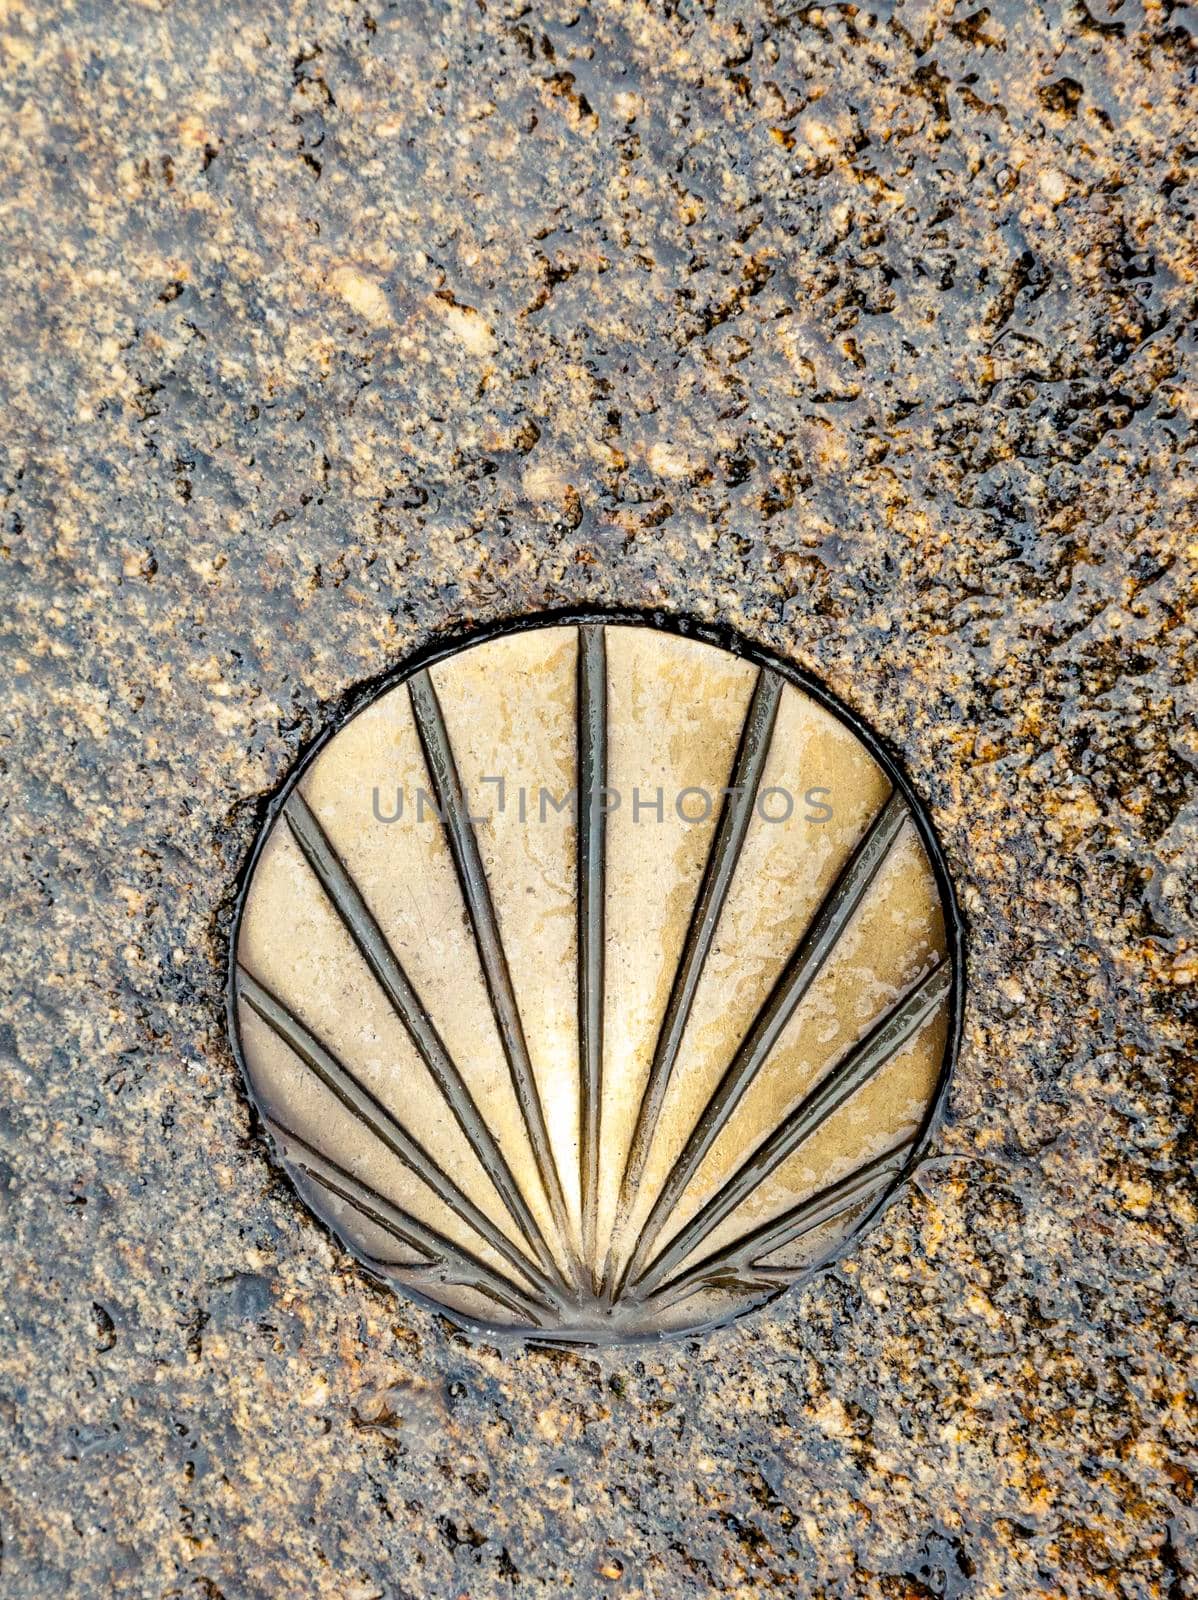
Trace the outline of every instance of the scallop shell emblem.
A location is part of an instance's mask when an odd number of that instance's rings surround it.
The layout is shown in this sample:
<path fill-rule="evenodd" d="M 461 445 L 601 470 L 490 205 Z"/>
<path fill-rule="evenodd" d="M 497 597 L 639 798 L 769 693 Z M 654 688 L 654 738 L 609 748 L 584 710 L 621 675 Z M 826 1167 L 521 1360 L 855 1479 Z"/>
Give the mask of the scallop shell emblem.
<path fill-rule="evenodd" d="M 961 945 L 950 891 L 928 821 L 890 758 L 815 683 L 742 644 L 631 617 L 526 623 L 464 643 L 391 678 L 315 748 L 281 793 L 256 848 L 239 910 L 230 986 L 230 1025 L 253 1100 L 300 1196 L 374 1275 L 473 1326 L 556 1339 L 606 1342 L 696 1332 L 752 1308 L 813 1271 L 879 1209 L 919 1152 L 943 1091 L 959 1026 Z"/>

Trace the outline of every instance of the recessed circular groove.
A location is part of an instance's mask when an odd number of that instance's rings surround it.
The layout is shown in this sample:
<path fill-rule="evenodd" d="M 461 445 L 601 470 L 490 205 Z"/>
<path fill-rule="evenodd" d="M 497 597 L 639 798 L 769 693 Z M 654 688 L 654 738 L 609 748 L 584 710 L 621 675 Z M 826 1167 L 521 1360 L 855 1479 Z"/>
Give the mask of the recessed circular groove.
<path fill-rule="evenodd" d="M 475 1326 L 554 1339 L 601 1342 L 671 1336 L 728 1321 L 807 1275 L 878 1211 L 928 1138 L 961 1026 L 962 932 L 929 820 L 880 743 L 799 672 L 738 640 L 655 618 L 589 615 L 537 619 L 467 639 L 386 679 L 310 753 L 278 797 L 253 855 L 237 918 L 230 986 L 230 1024 L 251 1094 L 301 1196 L 375 1274 Z"/>

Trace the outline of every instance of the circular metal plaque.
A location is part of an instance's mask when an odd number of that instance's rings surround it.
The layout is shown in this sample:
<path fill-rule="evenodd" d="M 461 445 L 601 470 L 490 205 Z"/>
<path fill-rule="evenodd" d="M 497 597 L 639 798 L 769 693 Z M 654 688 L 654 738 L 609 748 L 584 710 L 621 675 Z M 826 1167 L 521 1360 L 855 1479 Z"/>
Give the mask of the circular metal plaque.
<path fill-rule="evenodd" d="M 634 617 L 535 621 L 468 640 L 391 677 L 315 748 L 280 795 L 252 859 L 235 935 L 229 1010 L 238 1051 L 253 1098 L 300 1195 L 373 1273 L 472 1324 L 559 1339 L 601 1341 L 666 1336 L 723 1322 L 805 1276 L 878 1210 L 920 1148 L 943 1089 L 959 1025 L 962 954 L 951 894 L 927 818 L 879 743 L 795 670 L 736 641 Z"/>

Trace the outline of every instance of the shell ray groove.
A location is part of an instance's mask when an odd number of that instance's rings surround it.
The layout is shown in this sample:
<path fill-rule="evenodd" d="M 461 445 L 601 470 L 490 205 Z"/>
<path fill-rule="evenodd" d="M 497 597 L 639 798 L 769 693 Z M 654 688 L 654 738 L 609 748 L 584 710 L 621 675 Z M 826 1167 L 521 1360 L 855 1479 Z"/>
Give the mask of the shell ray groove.
<path fill-rule="evenodd" d="M 382 1145 L 443 1198 L 447 1206 L 478 1232 L 496 1251 L 542 1284 L 547 1282 L 537 1268 L 525 1261 L 498 1228 L 439 1166 L 388 1110 L 314 1037 L 292 1013 L 246 972 L 239 974 L 239 992 L 247 1004 L 310 1071 L 328 1088 Z"/>
<path fill-rule="evenodd" d="M 947 993 L 947 976 L 941 963 L 902 1001 L 880 1019 L 866 1039 L 847 1055 L 737 1170 L 732 1178 L 653 1260 L 635 1281 L 633 1287 L 647 1294 L 671 1268 L 679 1263 L 794 1151 L 901 1049 Z"/>
<path fill-rule="evenodd" d="M 267 1120 L 269 1126 L 285 1147 L 292 1146 L 301 1153 L 290 1161 L 332 1195 L 339 1197 L 394 1238 L 426 1255 L 427 1261 L 418 1265 L 398 1265 L 377 1259 L 372 1263 L 381 1270 L 424 1274 L 447 1264 L 463 1283 L 479 1286 L 502 1303 L 523 1310 L 528 1315 L 551 1310 L 551 1304 L 520 1287 L 353 1176 L 283 1124 Z"/>
<path fill-rule="evenodd" d="M 798 1204 L 782 1215 L 763 1224 L 666 1281 L 653 1294 L 653 1298 L 675 1298 L 693 1292 L 694 1286 L 721 1274 L 731 1272 L 747 1276 L 755 1272 L 761 1282 L 771 1278 L 782 1285 L 794 1278 L 801 1269 L 765 1266 L 763 1258 L 796 1241 L 875 1195 L 884 1182 L 899 1175 L 908 1157 L 912 1141 L 907 1140 Z"/>
<path fill-rule="evenodd" d="M 297 790 L 290 796 L 282 815 L 329 899 L 408 1032 L 456 1120 L 523 1235 L 548 1272 L 558 1275 L 553 1258 L 493 1135 L 482 1117 L 435 1027 L 344 864 L 337 857 L 313 812 Z"/>
<path fill-rule="evenodd" d="M 520 1013 L 487 880 L 462 788 L 452 747 L 435 688 L 428 673 L 422 671 L 409 682 L 410 701 L 425 758 L 475 936 L 490 999 L 541 1182 L 547 1195 L 559 1238 L 569 1258 L 574 1259 L 567 1208 L 529 1055 Z"/>
<path fill-rule="evenodd" d="M 599 1292 L 602 1274 L 595 1274 L 602 1103 L 604 939 L 604 859 L 607 762 L 607 714 L 606 661 L 603 628 L 589 624 L 579 630 L 577 689 L 578 759 L 577 805 L 578 945 L 578 1007 L 580 1050 L 580 1184 L 582 1199 L 583 1252 L 591 1266 L 592 1291 Z"/>
<path fill-rule="evenodd" d="M 841 873 L 803 937 L 691 1133 L 648 1218 L 624 1277 L 635 1281 L 654 1239 L 766 1059 L 841 935 L 881 865 L 905 819 L 906 809 L 901 796 L 893 792 Z"/>
<path fill-rule="evenodd" d="M 758 674 L 719 823 L 697 895 L 681 957 L 640 1104 L 623 1177 L 612 1244 L 624 1232 L 633 1192 L 642 1179 L 650 1145 L 694 1000 L 749 825 L 773 734 L 783 680 L 764 667 Z"/>

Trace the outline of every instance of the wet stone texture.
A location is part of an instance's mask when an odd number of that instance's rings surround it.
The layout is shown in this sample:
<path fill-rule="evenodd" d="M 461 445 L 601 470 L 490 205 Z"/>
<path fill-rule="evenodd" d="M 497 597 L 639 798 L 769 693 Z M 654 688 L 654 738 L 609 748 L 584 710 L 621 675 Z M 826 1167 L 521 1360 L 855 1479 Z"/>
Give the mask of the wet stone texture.
<path fill-rule="evenodd" d="M 7 1597 L 382 1600 L 510 1596 L 1191 1596 L 1197 1593 L 1189 1362 L 1195 1343 L 1192 1029 L 1196 837 L 1194 700 L 1198 13 L 1171 0 L 834 6 L 418 4 L 12 4 L 0 9 L 4 816 L 0 1140 L 0 1588 Z M 235 883 L 270 794 L 354 686 L 463 625 L 581 601 L 654 607 L 729 624 L 815 672 L 891 741 L 935 817 L 969 920 L 970 987 L 963 1049 L 945 1123 L 917 1180 L 836 1267 L 756 1316 L 699 1342 L 609 1354 L 494 1348 L 376 1287 L 298 1203 L 249 1111 L 223 1027 L 222 990 Z"/>

